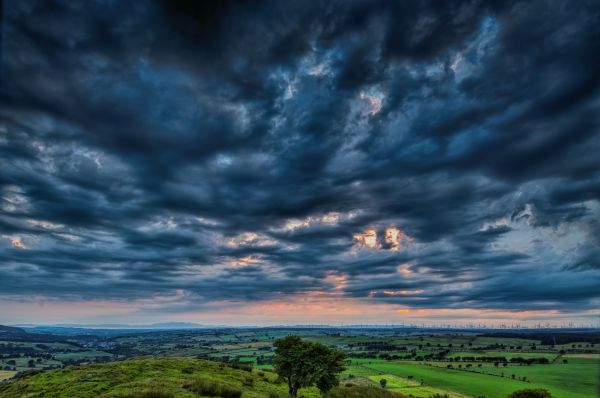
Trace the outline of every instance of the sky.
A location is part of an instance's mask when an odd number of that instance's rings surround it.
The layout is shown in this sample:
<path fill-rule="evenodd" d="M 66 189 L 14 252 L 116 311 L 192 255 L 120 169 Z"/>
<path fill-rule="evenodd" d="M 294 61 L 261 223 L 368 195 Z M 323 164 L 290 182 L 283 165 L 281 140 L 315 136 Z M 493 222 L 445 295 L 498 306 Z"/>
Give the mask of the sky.
<path fill-rule="evenodd" d="M 172 321 L 230 325 L 339 324 L 598 324 L 600 304 L 600 2 L 588 1 L 283 1 L 110 1 L 4 0 L 2 18 L 0 64 L 0 323 L 114 323 L 143 324 Z"/>

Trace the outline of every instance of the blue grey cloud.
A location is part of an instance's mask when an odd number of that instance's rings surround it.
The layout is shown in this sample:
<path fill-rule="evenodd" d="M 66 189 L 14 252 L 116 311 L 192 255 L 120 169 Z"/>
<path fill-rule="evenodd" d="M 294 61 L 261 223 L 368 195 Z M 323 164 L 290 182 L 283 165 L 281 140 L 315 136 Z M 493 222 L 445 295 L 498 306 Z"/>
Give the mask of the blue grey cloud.
<path fill-rule="evenodd" d="M 224 300 L 263 300 L 317 291 L 335 291 L 345 297 L 425 308 L 458 308 L 573 311 L 598 308 L 600 279 L 598 218 L 600 214 L 600 89 L 600 7 L 594 3 L 495 1 L 464 1 L 391 3 L 382 1 L 215 3 L 178 1 L 131 3 L 111 2 L 7 1 L 3 20 L 0 99 L 0 294 L 14 298 L 36 295 L 66 300 L 108 299 L 131 300 L 186 291 L 186 308 Z M 336 287 L 331 275 L 345 277 L 345 284 Z"/>

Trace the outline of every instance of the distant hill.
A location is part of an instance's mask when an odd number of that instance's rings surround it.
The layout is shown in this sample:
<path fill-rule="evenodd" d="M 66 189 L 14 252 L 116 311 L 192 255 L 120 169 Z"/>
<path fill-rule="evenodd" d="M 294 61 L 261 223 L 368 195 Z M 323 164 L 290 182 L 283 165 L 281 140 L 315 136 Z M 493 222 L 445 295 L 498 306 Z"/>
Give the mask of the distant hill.
<path fill-rule="evenodd" d="M 25 330 L 17 327 L 7 326 L 0 325 L 0 340 L 20 341 L 37 342 L 64 342 L 65 338 L 64 337 L 46 333 L 29 333 Z"/>
<path fill-rule="evenodd" d="M 144 358 L 101 364 L 75 366 L 53 371 L 25 373 L 13 381 L 0 385 L 0 398 L 15 398 L 19 397 L 42 398 L 74 397 L 81 398 L 189 398 L 205 396 L 239 397 L 241 392 L 241 398 L 287 398 L 287 386 L 276 381 L 277 377 L 274 373 L 257 369 L 238 369 L 219 363 L 187 358 Z M 392 393 L 377 387 L 353 386 L 344 386 L 333 392 L 332 397 L 337 398 L 401 398 L 402 395 Z M 306 398 L 321 398 L 317 388 L 302 389 L 300 395 Z"/>
<path fill-rule="evenodd" d="M 15 335 L 23 333 L 27 333 L 22 329 L 17 327 L 7 326 L 0 325 L 0 336 L 5 337 L 3 336 Z"/>
<path fill-rule="evenodd" d="M 57 334 L 67 336 L 93 336 L 106 337 L 132 334 L 153 333 L 162 331 L 193 330 L 205 330 L 207 327 L 193 323 L 178 322 L 176 323 L 158 323 L 149 325 L 135 326 L 119 324 L 85 325 L 50 325 L 22 326 L 22 329 L 30 333 L 44 333 Z"/>

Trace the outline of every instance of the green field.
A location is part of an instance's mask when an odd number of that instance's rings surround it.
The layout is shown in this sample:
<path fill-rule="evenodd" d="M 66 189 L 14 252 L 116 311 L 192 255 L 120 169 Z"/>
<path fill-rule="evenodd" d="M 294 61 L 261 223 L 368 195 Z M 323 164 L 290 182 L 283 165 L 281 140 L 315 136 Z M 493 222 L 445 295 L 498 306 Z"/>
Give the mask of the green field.
<path fill-rule="evenodd" d="M 85 351 L 69 352 L 56 354 L 56 359 L 61 361 L 71 359 L 81 359 L 101 357 L 109 357 L 113 356 L 109 353 L 101 351 L 91 350 L 93 351 Z"/>
<path fill-rule="evenodd" d="M 593 359 L 575 359 L 566 364 L 561 363 L 546 365 L 516 366 L 510 366 L 506 368 L 496 368 L 486 367 L 486 374 L 473 371 L 457 370 L 425 363 L 405 362 L 381 362 L 371 361 L 371 365 L 367 363 L 352 365 L 348 372 L 353 372 L 360 376 L 368 375 L 369 371 L 373 375 L 389 374 L 405 378 L 412 376 L 413 380 L 423 381 L 426 385 L 451 391 L 470 396 L 484 396 L 488 398 L 504 398 L 516 390 L 528 388 L 546 388 L 557 398 L 587 398 L 594 397 L 598 388 L 598 368 L 600 361 Z M 527 377 L 529 381 L 514 380 L 509 376 L 513 373 Z M 503 371 L 505 377 L 499 377 Z"/>
<path fill-rule="evenodd" d="M 389 374 L 383 374 L 385 375 L 369 376 L 368 379 L 378 386 L 381 379 L 385 379 L 387 383 L 385 388 L 395 392 L 397 392 L 416 398 L 428 398 L 435 394 L 445 395 L 446 393 L 451 398 L 465 398 L 465 395 L 460 394 L 450 391 L 421 384 L 420 382 L 413 379 L 409 379 L 396 376 Z"/>
<path fill-rule="evenodd" d="M 553 352 L 549 352 L 509 351 L 483 351 L 485 352 L 477 351 L 461 351 L 459 352 L 452 352 L 447 355 L 448 358 L 461 357 L 467 356 L 468 357 L 504 357 L 508 359 L 519 357 L 525 358 L 547 358 L 550 362 L 559 355 Z"/>

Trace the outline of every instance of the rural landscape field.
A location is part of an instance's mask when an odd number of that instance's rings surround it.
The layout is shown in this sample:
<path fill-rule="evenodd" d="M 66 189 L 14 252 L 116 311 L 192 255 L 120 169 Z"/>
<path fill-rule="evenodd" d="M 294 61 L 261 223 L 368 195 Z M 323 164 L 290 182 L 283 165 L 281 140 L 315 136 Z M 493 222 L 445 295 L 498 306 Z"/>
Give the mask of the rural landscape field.
<path fill-rule="evenodd" d="M 246 397 L 287 396 L 287 389 L 273 369 L 274 341 L 292 334 L 345 352 L 345 369 L 339 376 L 340 387 L 367 387 L 417 398 L 444 397 L 458 398 L 469 397 L 504 398 L 516 391 L 527 389 L 541 389 L 549 391 L 555 398 L 576 398 L 595 397 L 600 388 L 600 333 L 596 330 L 542 330 L 526 331 L 424 330 L 405 328 L 280 328 L 147 330 L 123 329 L 102 330 L 69 328 L 0 329 L 3 378 L 14 380 L 0 385 L 0 396 L 57 397 L 131 396 L 159 391 L 165 396 L 180 397 L 193 397 L 193 391 L 185 387 L 198 378 L 220 382 L 244 392 Z M 303 388 L 299 393 L 307 398 L 321 396 L 317 388 Z"/>
<path fill-rule="evenodd" d="M 0 398 L 600 398 L 600 0 L 0 0 Z"/>

